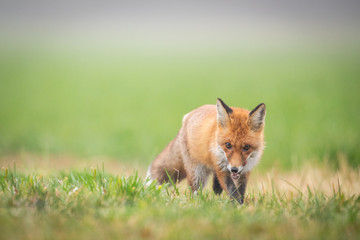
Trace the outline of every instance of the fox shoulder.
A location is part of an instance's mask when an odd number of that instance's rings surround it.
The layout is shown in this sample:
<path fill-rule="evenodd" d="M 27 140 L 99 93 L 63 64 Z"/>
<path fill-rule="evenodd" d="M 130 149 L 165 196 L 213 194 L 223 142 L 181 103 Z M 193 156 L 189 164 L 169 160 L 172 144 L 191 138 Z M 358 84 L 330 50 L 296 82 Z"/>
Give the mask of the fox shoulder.
<path fill-rule="evenodd" d="M 185 115 L 184 116 L 182 120 L 182 126 L 188 130 L 196 130 L 196 129 L 200 130 L 199 128 L 203 129 L 210 125 L 213 125 L 216 120 L 216 106 L 214 105 L 204 105 L 190 112 Z"/>

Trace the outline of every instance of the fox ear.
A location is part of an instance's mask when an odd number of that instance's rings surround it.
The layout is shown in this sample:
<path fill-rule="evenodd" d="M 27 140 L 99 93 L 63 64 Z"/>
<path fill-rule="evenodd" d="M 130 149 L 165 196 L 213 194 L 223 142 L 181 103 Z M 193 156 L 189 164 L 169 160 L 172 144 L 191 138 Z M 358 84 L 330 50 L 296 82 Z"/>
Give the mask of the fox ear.
<path fill-rule="evenodd" d="M 218 125 L 219 123 L 222 127 L 226 127 L 229 124 L 230 120 L 230 114 L 232 114 L 233 110 L 228 106 L 219 98 L 217 100 L 217 117 Z"/>
<path fill-rule="evenodd" d="M 264 103 L 262 103 L 255 107 L 249 114 L 249 121 L 248 123 L 253 131 L 257 131 L 262 130 L 263 126 L 264 128 L 265 123 L 266 107 Z"/>

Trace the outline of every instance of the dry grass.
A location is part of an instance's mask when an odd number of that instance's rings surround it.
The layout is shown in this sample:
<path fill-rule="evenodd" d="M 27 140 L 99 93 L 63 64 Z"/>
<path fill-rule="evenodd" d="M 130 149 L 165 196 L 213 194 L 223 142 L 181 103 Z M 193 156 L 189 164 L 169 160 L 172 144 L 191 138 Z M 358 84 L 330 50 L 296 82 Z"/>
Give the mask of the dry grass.
<path fill-rule="evenodd" d="M 104 164 L 105 171 L 111 174 L 128 176 L 132 174 L 136 171 L 141 175 L 145 175 L 146 169 L 137 162 L 131 163 L 117 159 L 106 157 L 100 157 L 102 156 L 87 158 L 76 157 L 69 155 L 38 155 L 27 153 L 21 153 L 21 154 L 2 156 L 0 156 L 0 167 L 9 167 L 13 168 L 14 164 L 19 171 L 26 174 L 35 172 L 44 175 L 63 171 L 67 172 L 71 170 L 80 170 L 94 168 L 102 168 Z"/>
<path fill-rule="evenodd" d="M 248 188 L 248 192 L 270 192 L 274 189 L 279 195 L 293 196 L 301 193 L 306 195 L 309 190 L 330 195 L 335 191 L 341 190 L 341 192 L 347 196 L 360 195 L 360 168 L 351 168 L 347 163 L 346 159 L 340 157 L 339 169 L 335 170 L 327 165 L 318 163 L 313 165 L 306 164 L 298 170 L 284 171 L 278 170 L 274 168 L 270 170 L 262 172 L 255 169 L 250 177 Z M 138 162 L 130 163 L 128 161 L 122 162 L 121 160 L 107 157 L 101 157 L 83 158 L 63 155 L 57 156 L 44 156 L 25 153 L 16 155 L 12 155 L 0 157 L 0 167 L 13 167 L 15 162 L 18 171 L 26 174 L 35 172 L 44 175 L 59 172 L 67 172 L 71 170 L 79 170 L 95 168 L 101 169 L 104 163 L 105 172 L 116 175 L 130 176 L 136 172 L 144 179 L 146 175 L 147 166 Z M 183 190 L 188 187 L 186 181 L 179 183 L 179 188 Z M 204 191 L 211 189 L 211 177 Z"/>
<path fill-rule="evenodd" d="M 255 171 L 250 180 L 248 189 L 250 189 L 256 192 L 260 191 L 263 192 L 271 191 L 273 187 L 281 194 L 292 195 L 300 192 L 303 194 L 307 194 L 308 190 L 319 192 L 330 195 L 339 190 L 340 187 L 341 192 L 347 196 L 360 195 L 360 168 L 351 168 L 344 160 L 340 165 L 339 169 L 335 170 L 327 166 L 316 164 L 314 166 L 307 164 L 300 169 L 287 172 L 278 171 L 275 169 L 264 173 L 260 173 Z"/>

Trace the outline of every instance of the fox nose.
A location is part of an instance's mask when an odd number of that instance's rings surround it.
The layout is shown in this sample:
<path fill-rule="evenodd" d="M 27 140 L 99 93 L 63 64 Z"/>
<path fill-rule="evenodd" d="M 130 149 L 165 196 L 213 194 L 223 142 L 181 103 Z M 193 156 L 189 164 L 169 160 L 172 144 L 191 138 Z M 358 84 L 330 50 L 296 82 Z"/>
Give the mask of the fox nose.
<path fill-rule="evenodd" d="M 231 172 L 237 173 L 238 172 L 238 168 L 236 167 L 232 167 L 231 170 Z"/>

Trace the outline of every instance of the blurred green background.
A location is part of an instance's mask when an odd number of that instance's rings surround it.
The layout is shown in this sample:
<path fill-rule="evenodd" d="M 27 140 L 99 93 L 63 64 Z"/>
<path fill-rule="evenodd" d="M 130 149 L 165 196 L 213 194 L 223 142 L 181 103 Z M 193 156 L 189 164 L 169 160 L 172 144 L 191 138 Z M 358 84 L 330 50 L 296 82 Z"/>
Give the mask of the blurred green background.
<path fill-rule="evenodd" d="M 230 105 L 250 109 L 263 101 L 267 106 L 266 129 L 266 150 L 260 166 L 266 168 L 277 166 L 286 168 L 298 166 L 307 161 L 328 161 L 336 164 L 340 153 L 353 165 L 360 164 L 359 136 L 360 70 L 359 65 L 360 53 L 351 51 L 312 51 L 308 49 L 300 51 L 252 51 L 239 49 L 212 53 L 160 53 L 141 53 L 134 51 L 95 51 L 85 54 L 76 54 L 70 49 L 56 50 L 23 49 L 19 51 L 2 49 L 0 56 L 0 150 L 2 155 L 22 151 L 43 154 L 68 154 L 84 156 L 110 156 L 126 161 L 149 163 L 176 134 L 180 127 L 182 116 L 193 109 L 205 104 L 214 104 L 219 96 Z"/>
<path fill-rule="evenodd" d="M 188 112 L 204 104 L 214 104 L 219 96 L 229 105 L 251 109 L 263 101 L 267 106 L 266 129 L 266 148 L 260 168 L 267 169 L 273 167 L 296 168 L 307 162 L 324 162 L 336 167 L 340 159 L 346 159 L 353 167 L 360 164 L 360 110 L 360 58 L 358 16 L 359 3 L 348 1 L 342 3 L 330 2 L 324 5 L 307 1 L 289 4 L 284 2 L 277 5 L 263 1 L 260 5 L 250 3 L 218 2 L 138 3 L 90 4 L 86 7 L 67 1 L 49 4 L 44 2 L 18 4 L 12 0 L 2 4 L 0 15 L 1 42 L 0 47 L 0 156 L 22 152 L 79 156 L 83 157 L 100 156 L 112 157 L 124 161 L 134 161 L 147 165 L 177 133 L 181 125 L 181 118 Z"/>

